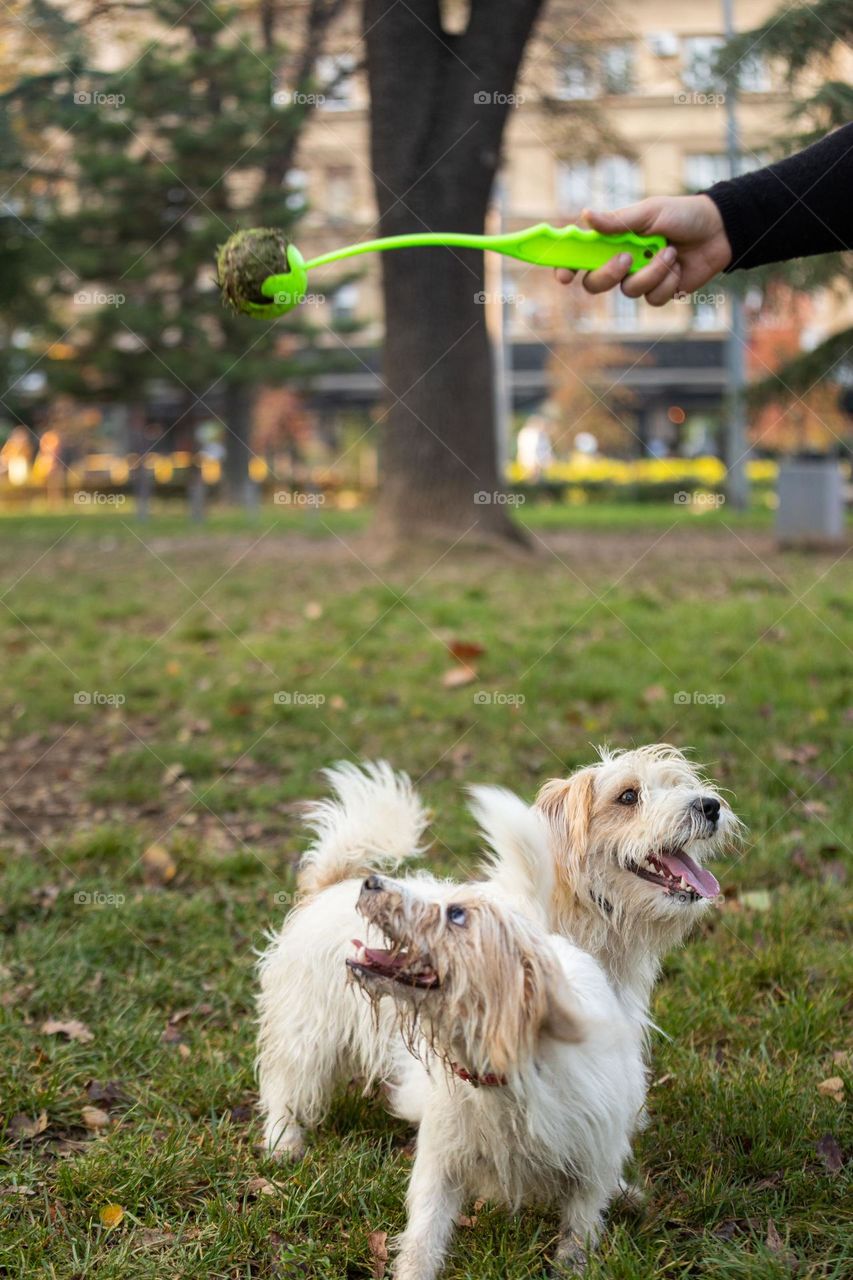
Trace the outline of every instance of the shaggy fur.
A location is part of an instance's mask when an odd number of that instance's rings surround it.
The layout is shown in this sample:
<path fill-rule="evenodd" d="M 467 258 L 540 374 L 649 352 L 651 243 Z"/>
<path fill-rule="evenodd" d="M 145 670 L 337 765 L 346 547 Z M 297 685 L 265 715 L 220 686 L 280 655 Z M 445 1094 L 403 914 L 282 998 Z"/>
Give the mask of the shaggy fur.
<path fill-rule="evenodd" d="M 391 944 L 381 952 L 359 946 L 348 963 L 381 1014 L 389 1004 L 397 1012 L 410 1053 L 397 1053 L 396 1081 L 389 1094 L 394 1112 L 419 1122 L 417 1152 L 408 1194 L 408 1219 L 394 1269 L 396 1280 L 433 1280 L 441 1267 L 457 1215 L 466 1199 L 481 1196 L 516 1207 L 523 1202 L 557 1202 L 563 1211 L 559 1260 L 578 1265 L 599 1234 L 604 1209 L 621 1190 L 620 1177 L 645 1091 L 640 1029 L 626 1016 L 599 965 L 591 957 L 508 906 L 486 886 L 397 881 L 373 875 L 364 882 L 357 907 Z M 535 895 L 539 878 L 528 856 L 538 841 L 542 866 L 550 862 L 545 830 L 522 803 L 497 792 L 494 809 L 502 815 L 497 853 L 520 879 L 533 872 L 527 891 Z M 522 863 L 500 845 L 508 839 L 528 853 Z M 492 815 L 491 793 L 480 793 L 479 808 L 486 820 Z"/>
<path fill-rule="evenodd" d="M 566 779 L 544 785 L 536 802 L 550 829 L 551 857 L 542 861 L 530 829 L 511 819 L 518 801 L 505 792 L 475 791 L 474 806 L 493 851 L 482 890 L 590 952 L 604 968 L 625 1009 L 645 1028 L 651 991 L 663 954 L 682 939 L 710 904 L 713 878 L 703 884 L 706 896 L 637 875 L 647 860 L 668 849 L 688 855 L 697 871 L 737 833 L 739 824 L 725 801 L 680 751 L 664 745 L 617 753 L 601 752 L 601 761 Z M 267 1146 L 277 1156 L 296 1157 L 304 1151 L 304 1129 L 321 1121 L 337 1081 L 358 1075 L 369 1084 L 396 1078 L 394 1015 L 385 1002 L 374 1019 L 364 1001 L 354 1000 L 343 976 L 353 937 L 362 936 L 368 947 L 382 947 L 382 935 L 370 925 L 365 933 L 355 906 L 363 876 L 377 869 L 393 871 L 419 850 L 427 817 L 407 777 L 380 763 L 360 769 L 345 764 L 326 772 L 336 798 L 312 807 L 308 817 L 316 838 L 303 860 L 300 887 L 304 895 L 261 960 L 259 1080 Z M 702 811 L 701 801 L 720 803 L 713 820 Z M 441 883 L 422 875 L 415 882 L 438 890 Z M 623 802 L 629 790 L 636 791 L 636 804 Z"/>

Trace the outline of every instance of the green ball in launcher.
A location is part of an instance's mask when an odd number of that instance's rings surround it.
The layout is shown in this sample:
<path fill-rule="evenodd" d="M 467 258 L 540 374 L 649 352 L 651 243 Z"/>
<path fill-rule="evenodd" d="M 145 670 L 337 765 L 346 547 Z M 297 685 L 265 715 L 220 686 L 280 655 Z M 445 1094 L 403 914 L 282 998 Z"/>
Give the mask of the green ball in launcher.
<path fill-rule="evenodd" d="M 667 243 L 663 236 L 641 236 L 632 232 L 610 235 L 571 225 L 559 229 L 542 223 L 518 232 L 499 235 L 481 235 L 447 232 L 426 232 L 394 236 L 363 242 L 326 253 L 306 262 L 294 245 L 278 229 L 260 228 L 237 232 L 217 251 L 218 280 L 224 303 L 238 312 L 270 320 L 295 308 L 307 294 L 308 270 L 368 252 L 427 246 L 439 246 L 489 250 L 532 264 L 572 270 L 595 270 L 626 251 L 631 255 L 630 275 L 644 268 Z"/>

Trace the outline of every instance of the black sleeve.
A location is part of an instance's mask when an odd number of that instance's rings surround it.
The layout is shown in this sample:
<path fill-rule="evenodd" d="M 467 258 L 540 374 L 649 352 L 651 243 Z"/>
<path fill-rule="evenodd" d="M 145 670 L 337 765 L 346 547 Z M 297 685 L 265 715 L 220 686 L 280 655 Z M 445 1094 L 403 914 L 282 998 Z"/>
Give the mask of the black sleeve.
<path fill-rule="evenodd" d="M 853 122 L 839 128 L 801 152 L 768 167 L 715 184 L 705 192 L 718 206 L 734 256 L 727 271 L 853 248 Z"/>

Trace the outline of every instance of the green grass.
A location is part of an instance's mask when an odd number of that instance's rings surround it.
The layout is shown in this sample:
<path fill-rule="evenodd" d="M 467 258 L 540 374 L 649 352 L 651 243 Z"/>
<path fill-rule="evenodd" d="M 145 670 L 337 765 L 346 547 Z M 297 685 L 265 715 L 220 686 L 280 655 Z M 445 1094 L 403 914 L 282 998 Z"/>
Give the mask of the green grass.
<path fill-rule="evenodd" d="M 354 1088 L 344 1092 L 300 1167 L 282 1171 L 259 1153 L 253 1070 L 253 952 L 286 911 L 300 839 L 295 801 L 322 792 L 318 769 L 340 757 L 385 756 L 417 778 L 435 814 L 433 866 L 464 875 L 478 852 L 461 794 L 467 783 L 486 779 L 532 795 L 541 781 L 590 760 L 595 741 L 625 745 L 664 738 L 694 749 L 728 788 L 752 835 L 743 856 L 718 868 L 728 901 L 685 950 L 669 958 L 657 998 L 651 1116 L 636 1153 L 651 1195 L 644 1218 L 615 1215 L 589 1276 L 616 1280 L 691 1277 L 755 1280 L 792 1275 L 840 1280 L 853 1272 L 845 1173 L 830 1171 L 818 1145 L 828 1134 L 849 1153 L 851 1068 L 832 1057 L 849 1046 L 850 942 L 843 904 L 849 899 L 850 573 L 845 561 L 775 552 L 763 517 L 691 516 L 667 509 L 557 512 L 526 510 L 540 554 L 534 562 L 458 552 L 434 565 L 365 563 L 364 514 L 262 512 L 255 523 L 218 515 L 201 531 L 168 512 L 141 528 L 118 514 L 5 517 L 0 593 L 0 854 L 2 858 L 0 1006 L 0 1275 L 15 1277 L 292 1277 L 370 1278 L 369 1232 L 400 1230 L 412 1134 Z M 553 1213 L 483 1207 L 474 1226 L 459 1228 L 447 1280 L 544 1277 L 557 1228 Z M 451 638 L 484 645 L 475 682 L 452 690 L 442 685 Z M 80 1019 L 93 1033 L 86 1043 L 43 1034 L 45 1019 Z M 167 851 L 175 871 L 165 884 L 141 856 L 152 843 Z M 83 1106 L 108 1107 L 111 1125 L 97 1135 L 84 1127 Z M 845 1079 L 847 1103 L 820 1094 L 817 1084 L 835 1074 Z M 44 1114 L 47 1127 L 28 1138 L 14 1119 Z M 106 1230 L 98 1216 L 109 1203 L 123 1206 L 122 1223 Z M 275 1183 L 271 1196 L 251 1190 L 256 1177 Z"/>

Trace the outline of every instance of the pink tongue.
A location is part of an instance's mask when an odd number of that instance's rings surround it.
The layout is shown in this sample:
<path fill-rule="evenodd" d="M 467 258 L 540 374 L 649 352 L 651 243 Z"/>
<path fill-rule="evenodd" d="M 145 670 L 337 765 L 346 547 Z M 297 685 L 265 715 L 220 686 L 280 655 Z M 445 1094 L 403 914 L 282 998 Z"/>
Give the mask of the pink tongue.
<path fill-rule="evenodd" d="M 683 877 L 695 892 L 706 898 L 715 897 L 720 891 L 719 883 L 711 872 L 698 866 L 686 852 L 682 851 L 678 854 L 662 853 L 658 855 L 660 861 L 671 875 L 678 877 Z"/>

